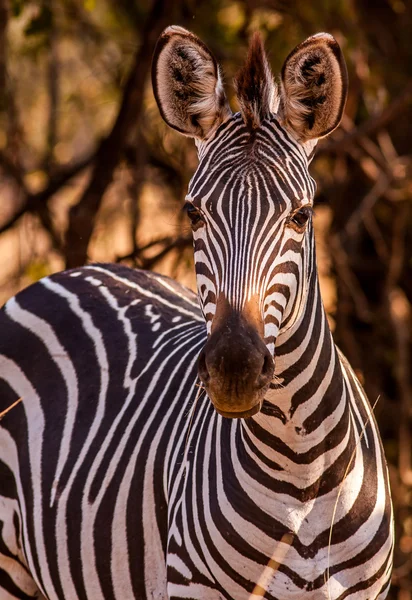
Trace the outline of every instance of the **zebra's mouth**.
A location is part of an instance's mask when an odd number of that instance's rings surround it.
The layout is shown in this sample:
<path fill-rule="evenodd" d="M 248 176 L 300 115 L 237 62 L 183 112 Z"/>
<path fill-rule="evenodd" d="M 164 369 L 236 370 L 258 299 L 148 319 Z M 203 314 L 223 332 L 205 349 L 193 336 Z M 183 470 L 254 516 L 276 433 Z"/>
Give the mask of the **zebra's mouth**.
<path fill-rule="evenodd" d="M 221 410 L 215 405 L 214 405 L 217 412 L 222 416 L 226 418 L 232 418 L 230 419 L 238 418 L 236 419 L 250 417 L 254 415 L 260 411 L 262 406 L 262 401 L 258 401 L 252 408 L 246 410 L 240 411 L 227 411 Z"/>

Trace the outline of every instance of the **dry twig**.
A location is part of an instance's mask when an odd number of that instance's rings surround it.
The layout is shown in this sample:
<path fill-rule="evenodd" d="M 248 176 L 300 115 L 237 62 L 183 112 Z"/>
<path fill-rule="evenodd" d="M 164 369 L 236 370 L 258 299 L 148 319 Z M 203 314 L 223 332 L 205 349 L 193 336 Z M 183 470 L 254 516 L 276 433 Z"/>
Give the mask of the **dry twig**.
<path fill-rule="evenodd" d="M 0 421 L 3 419 L 5 415 L 9 413 L 13 408 L 22 402 L 22 398 L 20 398 L 17 400 L 4 410 L 1 412 L 0 413 Z"/>

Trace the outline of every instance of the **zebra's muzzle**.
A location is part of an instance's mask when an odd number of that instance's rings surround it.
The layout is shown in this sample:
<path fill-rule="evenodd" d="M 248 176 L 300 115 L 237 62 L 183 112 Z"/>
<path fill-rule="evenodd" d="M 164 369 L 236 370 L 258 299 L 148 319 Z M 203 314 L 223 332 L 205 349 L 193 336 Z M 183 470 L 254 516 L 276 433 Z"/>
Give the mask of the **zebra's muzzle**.
<path fill-rule="evenodd" d="M 200 377 L 212 402 L 218 413 L 225 417 L 232 418 L 243 418 L 251 416 L 259 411 L 263 403 L 264 395 L 273 379 L 274 369 L 274 361 L 256 328 L 243 317 L 241 313 L 232 311 L 218 327 L 214 329 L 199 357 L 198 369 Z"/>

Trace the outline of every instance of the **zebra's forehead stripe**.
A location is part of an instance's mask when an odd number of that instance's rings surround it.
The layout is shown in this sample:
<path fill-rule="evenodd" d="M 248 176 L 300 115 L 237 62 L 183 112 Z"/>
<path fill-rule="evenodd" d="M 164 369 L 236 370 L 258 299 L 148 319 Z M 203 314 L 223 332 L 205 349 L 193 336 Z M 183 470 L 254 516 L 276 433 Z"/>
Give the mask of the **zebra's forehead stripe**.
<path fill-rule="evenodd" d="M 285 153 L 287 151 L 294 156 L 294 157 L 298 162 L 302 170 L 306 169 L 308 165 L 308 160 L 306 154 L 301 146 L 280 124 L 277 119 L 273 119 L 267 124 L 264 123 L 262 127 L 262 134 L 267 136 L 271 143 L 276 145 L 279 149 Z"/>
<path fill-rule="evenodd" d="M 309 174 L 303 176 L 301 172 L 290 157 L 285 158 L 282 165 L 282 161 L 278 161 L 275 170 L 269 162 L 260 161 L 259 165 L 254 165 L 253 162 L 245 165 L 248 159 L 243 152 L 234 154 L 228 152 L 227 161 L 227 165 L 220 165 L 217 171 L 213 169 L 203 177 L 192 180 L 190 188 L 189 195 L 193 197 L 205 195 L 208 199 L 216 188 L 224 184 L 226 177 L 232 178 L 236 175 L 240 177 L 245 177 L 250 170 L 254 170 L 258 172 L 268 181 L 268 185 L 274 189 L 271 195 L 284 200 L 288 205 L 292 201 L 298 199 L 302 201 L 310 199 L 314 190 L 314 186 L 313 181 Z M 266 158 L 268 157 L 267 153 L 260 148 L 260 153 Z M 270 159 L 274 158 L 269 156 Z"/>
<path fill-rule="evenodd" d="M 215 187 L 227 181 L 228 176 L 230 177 L 236 173 L 242 173 L 242 166 L 240 161 L 234 161 L 233 156 L 237 159 L 237 154 L 232 155 L 227 153 L 226 160 L 222 162 L 213 170 L 207 171 L 203 176 L 192 180 L 189 186 L 189 195 L 194 197 L 203 195 L 204 191 L 209 189 L 211 181 L 215 183 Z"/>
<path fill-rule="evenodd" d="M 238 120 L 234 120 L 230 125 L 230 126 L 225 132 L 218 131 L 215 138 L 210 142 L 206 151 L 198 154 L 202 164 L 200 171 L 198 170 L 193 177 L 199 177 L 202 172 L 207 172 L 210 166 L 210 164 L 218 158 L 220 158 L 220 154 L 224 154 L 231 141 L 236 140 L 239 146 L 243 140 L 247 140 L 249 136 L 248 130 L 244 126 L 240 125 Z"/>

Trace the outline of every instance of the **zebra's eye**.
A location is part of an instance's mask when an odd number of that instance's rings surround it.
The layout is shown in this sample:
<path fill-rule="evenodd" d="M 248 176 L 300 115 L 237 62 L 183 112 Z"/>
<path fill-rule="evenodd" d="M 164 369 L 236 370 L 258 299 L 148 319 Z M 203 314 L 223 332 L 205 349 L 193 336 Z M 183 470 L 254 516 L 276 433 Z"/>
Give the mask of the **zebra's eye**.
<path fill-rule="evenodd" d="M 186 203 L 184 209 L 185 207 L 186 212 L 188 215 L 191 222 L 192 227 L 195 227 L 199 225 L 203 222 L 202 216 L 199 210 L 192 204 L 188 202 L 189 203 Z"/>
<path fill-rule="evenodd" d="M 298 231 L 302 231 L 307 223 L 312 213 L 312 208 L 308 206 L 305 206 L 294 213 L 290 218 L 288 224 Z"/>

